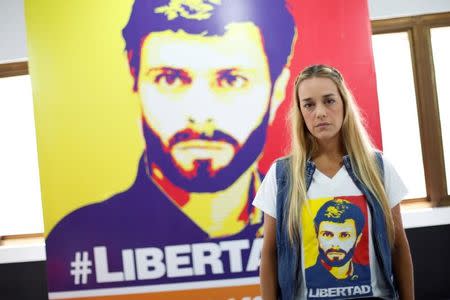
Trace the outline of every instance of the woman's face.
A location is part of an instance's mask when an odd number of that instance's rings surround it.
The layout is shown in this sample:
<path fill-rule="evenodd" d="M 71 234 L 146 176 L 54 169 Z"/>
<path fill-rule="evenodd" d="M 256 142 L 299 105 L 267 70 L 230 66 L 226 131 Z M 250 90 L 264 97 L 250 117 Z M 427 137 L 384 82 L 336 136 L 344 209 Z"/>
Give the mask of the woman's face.
<path fill-rule="evenodd" d="M 300 109 L 306 125 L 310 133 L 320 142 L 330 142 L 336 139 L 340 140 L 340 135 L 339 133 L 342 126 L 344 115 L 344 108 L 343 101 L 335 84 L 331 79 L 327 78 L 314 77 L 305 80 L 301 82 L 298 88 L 298 94 Z"/>

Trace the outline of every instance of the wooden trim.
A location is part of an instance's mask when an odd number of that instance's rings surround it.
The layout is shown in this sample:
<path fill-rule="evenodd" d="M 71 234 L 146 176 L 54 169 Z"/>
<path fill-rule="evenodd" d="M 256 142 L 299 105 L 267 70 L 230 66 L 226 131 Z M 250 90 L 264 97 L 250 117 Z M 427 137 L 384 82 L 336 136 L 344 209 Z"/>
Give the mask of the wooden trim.
<path fill-rule="evenodd" d="M 435 27 L 450 26 L 450 12 L 444 12 L 446 13 L 432 14 L 431 14 L 419 16 L 419 18 L 423 24 L 425 24 L 431 27 Z"/>
<path fill-rule="evenodd" d="M 428 27 L 433 27 L 450 26 L 450 12 L 444 12 L 446 13 L 431 14 L 425 15 L 404 17 L 388 19 L 379 20 L 375 20 L 371 22 L 372 26 L 372 34 L 390 33 L 395 32 L 407 31 L 418 25 L 425 25 Z"/>
<path fill-rule="evenodd" d="M 419 121 L 426 188 L 429 199 L 434 206 L 437 206 L 441 200 L 443 200 L 446 193 L 446 183 L 444 157 L 439 114 L 435 76 L 432 53 L 430 32 L 428 27 L 423 25 L 417 25 L 413 27 L 411 35 L 412 39 L 411 48 L 413 59 L 413 65 L 417 104 L 419 115 Z"/>
<path fill-rule="evenodd" d="M 32 234 L 28 234 L 12 235 L 2 236 L 0 239 L 1 240 L 17 239 L 30 238 L 37 238 L 44 237 L 44 233 L 30 233 Z"/>
<path fill-rule="evenodd" d="M 407 31 L 413 27 L 416 21 L 413 17 L 402 17 L 404 18 L 399 18 L 380 20 L 376 20 L 371 22 L 372 28 L 372 34 L 376 34 L 389 33 Z"/>
<path fill-rule="evenodd" d="M 8 77 L 21 75 L 25 75 L 29 74 L 28 66 L 28 62 L 24 61 L 26 62 L 17 62 L 0 64 L 0 78 L 4 77 Z"/>
<path fill-rule="evenodd" d="M 402 201 L 400 205 L 402 210 L 407 210 L 405 211 L 412 210 L 427 208 L 431 208 L 432 206 L 431 202 L 429 201 L 425 198 L 421 199 L 410 199 L 403 201 Z"/>
<path fill-rule="evenodd" d="M 450 206 L 450 195 L 446 195 L 443 200 L 444 201 L 442 201 L 438 204 L 441 206 Z"/>
<path fill-rule="evenodd" d="M 0 249 L 2 245 L 3 246 L 18 245 L 33 244 L 37 242 L 44 242 L 45 240 L 44 233 L 34 233 L 32 234 L 10 235 L 0 237 Z"/>

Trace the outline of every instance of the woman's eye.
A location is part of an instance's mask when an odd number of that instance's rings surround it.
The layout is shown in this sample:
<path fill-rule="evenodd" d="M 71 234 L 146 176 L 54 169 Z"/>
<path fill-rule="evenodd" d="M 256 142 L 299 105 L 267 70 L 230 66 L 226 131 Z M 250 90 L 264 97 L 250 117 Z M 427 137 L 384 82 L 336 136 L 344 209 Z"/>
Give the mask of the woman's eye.
<path fill-rule="evenodd" d="M 334 104 L 336 101 L 334 99 L 328 98 L 327 100 L 326 98 L 326 103 L 329 104 Z"/>

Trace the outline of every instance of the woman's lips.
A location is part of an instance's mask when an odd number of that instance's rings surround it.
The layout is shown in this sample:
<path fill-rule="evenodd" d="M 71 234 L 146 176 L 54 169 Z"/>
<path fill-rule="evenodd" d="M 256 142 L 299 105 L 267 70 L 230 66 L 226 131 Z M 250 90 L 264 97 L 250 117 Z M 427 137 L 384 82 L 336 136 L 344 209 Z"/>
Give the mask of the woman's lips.
<path fill-rule="evenodd" d="M 324 127 L 331 125 L 332 124 L 328 123 L 323 122 L 325 123 L 320 123 L 315 126 L 315 127 L 319 128 Z"/>

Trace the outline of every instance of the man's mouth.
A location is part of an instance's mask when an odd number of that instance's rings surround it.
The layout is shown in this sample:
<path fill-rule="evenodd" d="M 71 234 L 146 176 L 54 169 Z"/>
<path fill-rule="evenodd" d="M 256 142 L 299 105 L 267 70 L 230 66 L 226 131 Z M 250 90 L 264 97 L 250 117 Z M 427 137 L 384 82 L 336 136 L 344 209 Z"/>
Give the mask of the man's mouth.
<path fill-rule="evenodd" d="M 326 256 L 332 261 L 336 261 L 341 260 L 346 256 L 346 252 L 342 250 L 332 249 L 334 250 L 330 250 L 326 251 Z"/>
<path fill-rule="evenodd" d="M 209 161 L 211 165 L 211 170 L 216 170 L 228 165 L 236 153 L 236 148 L 228 142 L 222 141 L 216 141 L 197 139 L 191 139 L 189 140 L 181 141 L 173 145 L 170 150 L 171 154 L 180 166 L 185 170 L 191 170 L 196 167 L 196 162 L 203 161 Z"/>
<path fill-rule="evenodd" d="M 219 130 L 215 130 L 212 136 L 207 135 L 204 133 L 196 132 L 191 129 L 185 129 L 178 132 L 173 136 L 169 139 L 167 147 L 169 151 L 180 150 L 200 149 L 207 150 L 215 151 L 223 149 L 223 147 L 228 148 L 230 145 L 233 149 L 234 147 L 233 152 L 237 152 L 239 147 L 237 141 L 229 135 Z"/>
<path fill-rule="evenodd" d="M 187 159 L 188 161 L 201 160 L 208 160 L 212 159 L 220 161 L 224 159 L 227 160 L 235 154 L 236 148 L 228 142 L 220 141 L 214 141 L 198 139 L 189 140 L 180 142 L 173 145 L 170 151 L 176 157 L 180 159 Z"/>
<path fill-rule="evenodd" d="M 193 150 L 197 149 L 202 150 L 210 150 L 214 151 L 215 150 L 219 150 L 219 151 L 229 147 L 233 148 L 229 143 L 221 141 L 216 141 L 200 140 L 194 139 L 196 140 L 192 140 L 180 142 L 174 145 L 172 149 L 175 150 Z"/>

